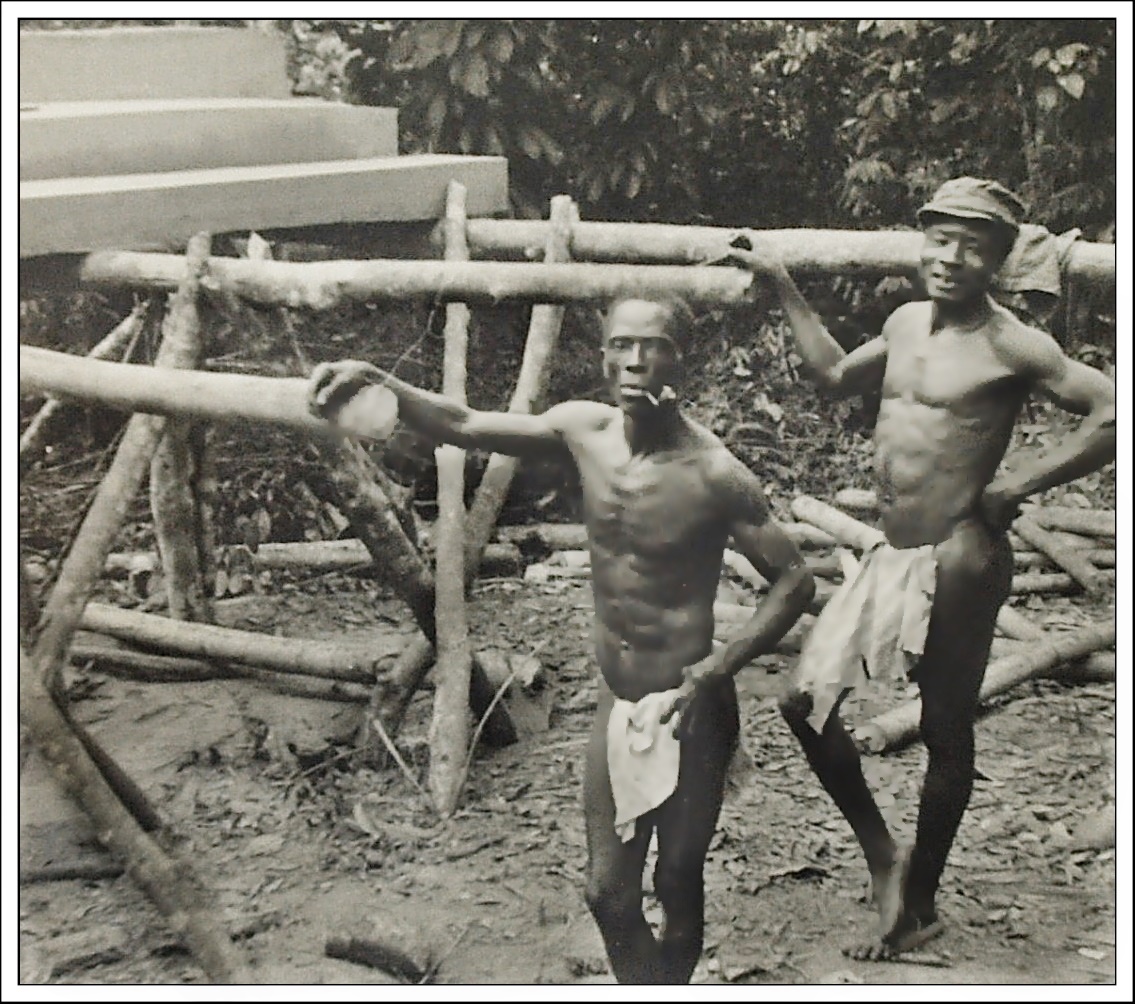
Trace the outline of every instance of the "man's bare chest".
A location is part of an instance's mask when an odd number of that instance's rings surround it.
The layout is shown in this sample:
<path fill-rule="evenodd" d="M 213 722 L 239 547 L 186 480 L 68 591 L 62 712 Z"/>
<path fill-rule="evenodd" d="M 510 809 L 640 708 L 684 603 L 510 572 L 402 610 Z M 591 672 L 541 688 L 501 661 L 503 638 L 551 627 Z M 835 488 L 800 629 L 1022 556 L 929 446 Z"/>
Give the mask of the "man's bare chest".
<path fill-rule="evenodd" d="M 580 462 L 584 508 L 594 543 L 606 549 L 633 552 L 644 556 L 684 550 L 708 542 L 705 536 L 723 532 L 713 494 L 698 456 L 680 453 L 632 457 L 624 443 L 620 450 L 617 444 L 609 450 L 600 452 Z"/>
<path fill-rule="evenodd" d="M 1015 408 L 1021 399 L 1021 383 L 1014 372 L 1001 361 L 987 338 L 979 332 L 957 332 L 946 330 L 932 334 L 925 330 L 911 330 L 893 338 L 889 347 L 883 386 L 883 398 L 897 399 L 909 404 L 920 404 L 964 415 L 1006 406 Z"/>

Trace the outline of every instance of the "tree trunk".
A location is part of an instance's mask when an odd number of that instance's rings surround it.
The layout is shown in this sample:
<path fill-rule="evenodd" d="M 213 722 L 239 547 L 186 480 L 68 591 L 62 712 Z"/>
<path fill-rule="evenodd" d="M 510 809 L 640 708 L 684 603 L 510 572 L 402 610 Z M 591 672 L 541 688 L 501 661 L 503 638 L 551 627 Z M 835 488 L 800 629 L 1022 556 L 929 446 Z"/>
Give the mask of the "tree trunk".
<path fill-rule="evenodd" d="M 605 303 L 617 296 L 680 296 L 693 303 L 709 305 L 741 304 L 749 299 L 754 280 L 752 274 L 739 268 L 660 265 L 580 264 L 530 264 L 511 262 L 427 261 L 380 260 L 297 263 L 214 257 L 208 263 L 208 288 L 220 295 L 232 295 L 258 305 L 324 310 L 352 303 L 414 299 L 485 304 L 505 302 L 566 303 L 583 301 Z M 81 280 L 88 285 L 160 290 L 174 288 L 178 278 L 177 256 L 125 251 L 99 251 L 87 256 L 81 270 Z"/>
<path fill-rule="evenodd" d="M 1022 507 L 1022 516 L 1029 517 L 1048 530 L 1059 530 L 1093 537 L 1114 539 L 1116 535 L 1116 514 L 1114 510 L 1081 509 L 1068 506 L 1043 505 Z"/>
<path fill-rule="evenodd" d="M 296 378 L 280 378 L 181 370 L 165 371 L 147 366 L 91 360 L 65 353 L 20 345 L 20 394 L 45 393 L 73 400 L 88 401 L 112 409 L 161 415 L 181 415 L 234 424 L 268 423 L 302 431 L 312 437 L 325 440 L 336 438 L 328 425 L 308 412 L 306 403 L 307 381 Z"/>
<path fill-rule="evenodd" d="M 438 490 L 436 609 L 436 691 L 429 735 L 430 755 L 429 786 L 437 811 L 446 818 L 454 813 L 460 794 L 463 767 L 468 750 L 471 724 L 469 720 L 469 691 L 472 656 L 465 607 L 465 562 L 464 449 L 443 444 L 436 449 Z M 447 305 L 442 392 L 448 399 L 463 404 L 466 400 L 466 371 L 469 311 L 465 304 L 453 303 Z M 460 183 L 450 182 L 446 210 L 447 235 L 445 253 L 446 261 L 462 261 L 469 258 L 464 235 L 465 217 L 465 188 Z"/>
<path fill-rule="evenodd" d="M 917 269 L 921 235 L 914 231 L 863 231 L 795 228 L 757 231 L 759 237 L 776 251 L 791 271 L 803 275 L 913 275 Z M 581 261 L 691 264 L 722 255 L 737 231 L 733 228 L 649 223 L 605 222 L 582 222 L 573 230 L 572 255 Z M 545 242 L 550 224 L 541 220 L 471 219 L 468 228 L 468 240 L 475 258 L 536 257 Z M 1115 245 L 1077 241 L 1072 247 L 1068 269 L 1071 276 L 1099 285 L 1115 285 Z"/>
<path fill-rule="evenodd" d="M 1019 517 L 1014 524 L 1015 532 L 1026 542 L 1049 557 L 1054 563 L 1075 580 L 1090 594 L 1097 595 L 1104 591 L 1108 586 L 1104 578 L 1082 551 L 1077 551 L 1062 545 L 1053 534 L 1029 517 Z"/>
<path fill-rule="evenodd" d="M 168 618 L 90 602 L 81 620 L 84 629 L 112 636 L 141 646 L 196 658 L 241 663 L 282 672 L 359 683 L 371 683 L 384 672 L 378 661 L 373 658 L 368 647 L 361 645 L 350 646 L 326 640 L 283 637 L 243 631 L 212 625 L 179 621 Z"/>
<path fill-rule="evenodd" d="M 549 305 L 536 305 L 533 309 L 519 376 L 509 409 L 513 413 L 530 413 L 540 404 L 546 389 L 549 370 L 558 340 L 563 311 Z M 468 515 L 465 566 L 467 588 L 475 578 L 516 469 L 516 459 L 493 455 L 477 490 Z M 412 697 L 429 670 L 433 657 L 432 647 L 419 641 L 404 653 L 391 673 L 398 687 L 377 689 L 372 712 L 391 734 L 397 730 Z M 566 195 L 553 198 L 551 211 L 554 221 L 545 249 L 546 260 L 554 262 L 568 256 L 571 229 L 578 215 L 574 203 Z M 506 535 L 504 539 L 524 539 L 534 530 L 544 541 L 562 539 L 579 540 L 578 546 L 587 546 L 587 528 L 577 525 L 546 525 L 542 527 L 508 528 L 517 531 L 517 536 Z M 494 690 L 482 673 L 473 672 L 471 702 L 475 710 L 487 707 Z"/>
<path fill-rule="evenodd" d="M 518 378 L 508 409 L 511 414 L 532 414 L 541 410 L 562 325 L 564 309 L 558 306 L 538 304 L 532 308 L 529 328 Z M 472 581 L 486 546 L 491 538 L 519 463 L 518 458 L 495 454 L 489 460 L 470 509 L 467 525 L 466 562 L 468 566 L 467 581 Z M 561 263 L 569 259 L 572 228 L 577 216 L 575 205 L 569 196 L 557 196 L 551 201 L 549 235 L 544 255 L 544 263 Z"/>
<path fill-rule="evenodd" d="M 19 473 L 21 477 L 40 459 L 51 438 L 59 428 L 60 420 L 66 413 L 66 403 L 51 396 L 33 418 L 20 438 L 19 451 Z M 87 359 L 102 360 L 110 359 L 124 354 L 142 329 L 148 303 L 139 303 L 122 321 L 87 354 Z"/>
<path fill-rule="evenodd" d="M 175 619 L 211 623 L 214 619 L 212 603 L 214 579 L 205 581 L 201 564 L 199 501 L 195 491 L 201 457 L 193 447 L 198 435 L 192 422 L 181 418 L 167 422 L 164 436 L 151 462 L 150 491 L 156 541 L 161 560 L 170 616 Z M 190 240 L 186 254 L 186 278 L 170 298 L 162 328 L 162 345 L 166 350 L 167 366 L 190 370 L 199 368 L 204 356 L 197 301 L 200 282 L 210 250 L 211 238 L 206 234 L 199 234 Z"/>

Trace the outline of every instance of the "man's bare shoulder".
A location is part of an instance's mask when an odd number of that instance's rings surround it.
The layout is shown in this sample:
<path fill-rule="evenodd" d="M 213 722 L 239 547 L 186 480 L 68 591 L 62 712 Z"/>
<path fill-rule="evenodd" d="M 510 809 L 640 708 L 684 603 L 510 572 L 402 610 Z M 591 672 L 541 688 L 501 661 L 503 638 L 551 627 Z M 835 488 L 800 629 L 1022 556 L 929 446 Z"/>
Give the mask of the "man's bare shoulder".
<path fill-rule="evenodd" d="M 881 336 L 888 339 L 897 336 L 901 336 L 916 331 L 928 329 L 932 315 L 932 305 L 930 301 L 912 301 L 900 306 L 890 314 L 883 326 Z"/>
<path fill-rule="evenodd" d="M 605 429 L 620 412 L 617 408 L 596 402 L 575 400 L 563 402 L 555 405 L 543 413 L 543 417 L 556 431 L 565 436 L 576 436 Z"/>
<path fill-rule="evenodd" d="M 1037 378 L 1046 374 L 1065 357 L 1063 351 L 1052 336 L 1040 329 L 1027 324 L 1006 308 L 993 302 L 993 322 L 989 327 L 988 335 L 990 344 L 1002 364 L 1014 373 L 1027 378 Z"/>
<path fill-rule="evenodd" d="M 691 420 L 689 424 L 698 438 L 698 447 L 705 479 L 729 511 L 750 510 L 755 506 L 762 507 L 765 502 L 765 494 L 758 478 L 714 433 Z"/>

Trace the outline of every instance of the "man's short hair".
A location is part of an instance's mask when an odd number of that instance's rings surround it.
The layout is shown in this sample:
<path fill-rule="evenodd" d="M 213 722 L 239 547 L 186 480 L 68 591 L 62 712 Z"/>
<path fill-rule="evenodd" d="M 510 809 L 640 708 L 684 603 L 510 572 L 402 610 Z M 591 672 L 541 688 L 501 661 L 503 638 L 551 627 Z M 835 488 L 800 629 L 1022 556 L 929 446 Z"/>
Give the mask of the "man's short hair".
<path fill-rule="evenodd" d="M 607 320 L 620 303 L 636 300 L 659 305 L 665 310 L 664 332 L 674 343 L 682 354 L 686 353 L 692 343 L 695 319 L 692 309 L 681 296 L 667 294 L 653 295 L 623 294 L 612 299 L 607 306 L 606 313 Z"/>

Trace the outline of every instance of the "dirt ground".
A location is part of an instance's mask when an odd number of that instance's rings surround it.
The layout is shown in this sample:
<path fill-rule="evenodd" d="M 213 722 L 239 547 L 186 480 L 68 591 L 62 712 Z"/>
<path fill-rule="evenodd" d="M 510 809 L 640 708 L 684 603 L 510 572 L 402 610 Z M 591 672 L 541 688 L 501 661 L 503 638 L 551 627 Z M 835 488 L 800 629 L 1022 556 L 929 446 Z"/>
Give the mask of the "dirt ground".
<path fill-rule="evenodd" d="M 587 580 L 535 583 L 499 579 L 478 585 L 471 608 L 476 644 L 536 655 L 549 670 L 552 710 L 549 731 L 506 749 L 481 751 L 473 766 L 461 809 L 444 825 L 398 771 L 374 771 L 351 764 L 350 743 L 361 707 L 282 696 L 246 680 L 151 685 L 73 669 L 71 690 L 77 715 L 136 778 L 168 821 L 185 855 L 216 893 L 223 920 L 263 983 L 390 983 L 392 976 L 323 954 L 328 936 L 392 936 L 436 967 L 435 983 L 611 983 L 599 936 L 581 898 L 585 849 L 580 800 L 581 757 L 596 693 L 589 643 L 591 600 Z M 949 929 L 912 964 L 851 963 L 838 949 L 872 927 L 862 866 L 851 833 L 811 775 L 774 706 L 781 660 L 769 657 L 740 675 L 745 742 L 753 765 L 730 794 L 707 863 L 707 938 L 695 982 L 757 984 L 862 983 L 1109 983 L 1115 980 L 1115 850 L 1077 848 L 1096 813 L 1114 800 L 1115 686 L 1035 682 L 1020 686 L 979 723 L 977 787 L 946 874 L 940 904 Z M 21 979 L 56 984 L 193 984 L 205 979 L 156 909 L 126 875 L 101 879 L 26 882 L 20 889 Z M 303 585 L 223 602 L 219 618 L 228 625 L 284 635 L 364 638 L 391 656 L 412 636 L 401 607 L 364 580 L 328 575 Z M 21 868 L 105 859 L 83 818 L 61 795 L 34 752 L 21 768 Z M 865 770 L 894 829 L 909 838 L 924 750 L 919 746 L 865 761 Z M 416 699 L 398 745 L 424 783 L 429 693 Z M 1111 615 L 1111 610 L 1048 597 L 1032 614 L 1055 630 Z M 848 709 L 851 717 L 873 713 L 907 696 L 873 689 Z M 647 919 L 661 919 L 650 891 L 647 863 Z"/>

